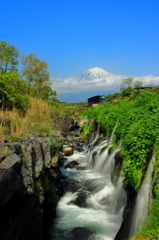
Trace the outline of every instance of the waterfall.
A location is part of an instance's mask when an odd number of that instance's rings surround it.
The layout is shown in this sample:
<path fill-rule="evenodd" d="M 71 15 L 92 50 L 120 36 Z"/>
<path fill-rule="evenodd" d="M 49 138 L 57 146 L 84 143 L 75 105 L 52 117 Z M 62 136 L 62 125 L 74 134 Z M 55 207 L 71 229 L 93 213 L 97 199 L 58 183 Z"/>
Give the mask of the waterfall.
<path fill-rule="evenodd" d="M 121 144 L 119 145 L 117 150 L 116 150 L 111 154 L 109 154 L 109 152 L 112 147 L 112 143 L 114 135 L 117 126 L 117 122 L 116 124 L 111 135 L 110 139 L 102 140 L 102 139 L 99 134 L 99 133 L 96 135 L 94 140 L 88 146 L 89 150 L 87 155 L 86 158 L 88 166 L 94 169 L 94 171 L 98 172 L 104 175 L 105 174 L 111 174 L 114 169 L 114 158 L 115 154 L 121 150 Z M 99 141 L 100 140 L 102 141 Z"/>
<path fill-rule="evenodd" d="M 118 213 L 122 214 L 127 201 L 127 196 L 123 186 L 123 182 L 122 177 L 120 174 L 117 179 L 116 186 L 116 190 L 114 195 L 113 204 L 113 208 L 112 206 L 113 213 Z"/>
<path fill-rule="evenodd" d="M 117 122 L 116 124 L 109 140 L 104 140 L 95 145 L 97 138 L 99 141 L 99 135 L 97 136 L 96 137 L 94 141 L 90 144 L 90 149 L 91 149 L 88 153 L 86 157 L 87 163 L 89 167 L 90 168 L 104 176 L 109 175 L 110 179 L 115 169 L 115 159 L 114 159 L 116 154 L 121 151 L 121 142 L 119 145 L 117 149 L 110 154 L 109 151 L 110 150 L 112 146 L 112 142 L 117 125 Z M 120 174 L 117 177 L 116 181 L 114 182 L 113 183 L 115 187 L 113 195 L 112 204 L 112 213 L 118 213 L 122 214 L 124 207 L 126 204 L 127 198 L 126 193 L 123 187 L 123 182 L 122 177 Z M 121 170 L 123 170 L 123 166 L 122 165 Z"/>
<path fill-rule="evenodd" d="M 130 237 L 134 236 L 141 228 L 142 226 L 142 222 L 146 220 L 148 215 L 149 208 L 149 204 L 150 200 L 152 197 L 152 175 L 154 167 L 154 165 L 153 160 L 155 156 L 153 154 L 153 156 L 149 163 L 144 180 L 143 181 L 138 192 L 134 209 L 133 213 L 132 222 L 131 226 Z"/>
<path fill-rule="evenodd" d="M 74 240 L 78 239 L 87 240 L 113 240 L 122 223 L 122 219 L 123 209 L 126 203 L 126 194 L 123 187 L 122 178 L 119 173 L 114 185 L 111 180 L 115 167 L 115 156 L 121 149 L 121 145 L 114 151 L 110 153 L 112 146 L 112 142 L 116 126 L 115 127 L 110 139 L 103 139 L 103 137 L 99 135 L 99 129 L 94 135 L 89 138 L 91 140 L 85 150 L 82 153 L 76 152 L 71 156 L 67 157 L 67 162 L 74 160 L 78 161 L 79 166 L 85 166 L 85 170 L 67 169 L 63 167 L 61 169 L 62 174 L 68 178 L 69 176 L 70 185 L 69 190 L 59 201 L 56 211 L 56 218 L 54 219 L 52 229 L 50 229 L 51 236 L 51 240 L 55 239 L 62 240 Z M 81 228 L 90 232 L 90 236 L 85 236 L 79 237 L 74 236 L 72 231 L 76 228 Z"/>

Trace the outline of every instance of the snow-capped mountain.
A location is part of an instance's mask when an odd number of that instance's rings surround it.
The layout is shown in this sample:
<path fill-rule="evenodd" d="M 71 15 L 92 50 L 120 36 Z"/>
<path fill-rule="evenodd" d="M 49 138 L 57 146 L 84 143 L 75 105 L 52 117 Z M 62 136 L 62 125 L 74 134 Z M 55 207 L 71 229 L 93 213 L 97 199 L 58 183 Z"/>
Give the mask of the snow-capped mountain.
<path fill-rule="evenodd" d="M 80 78 L 89 79 L 87 80 L 91 79 L 89 80 L 98 79 L 102 79 L 108 77 L 113 76 L 113 74 L 102 69 L 103 68 L 94 67 L 96 68 L 91 68 L 86 71 L 81 75 L 80 74 Z"/>

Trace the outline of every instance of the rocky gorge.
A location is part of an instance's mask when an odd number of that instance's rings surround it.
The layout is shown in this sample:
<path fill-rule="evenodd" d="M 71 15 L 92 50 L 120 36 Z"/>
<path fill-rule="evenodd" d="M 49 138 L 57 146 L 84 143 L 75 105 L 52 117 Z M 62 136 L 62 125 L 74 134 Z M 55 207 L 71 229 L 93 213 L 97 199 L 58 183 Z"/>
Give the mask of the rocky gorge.
<path fill-rule="evenodd" d="M 113 239 L 117 240 L 130 239 L 138 230 L 138 224 L 146 219 L 148 212 L 148 206 L 149 202 L 152 197 L 152 189 L 156 182 L 153 165 L 147 168 L 147 175 L 150 179 L 143 180 L 140 188 L 138 192 L 133 190 L 130 185 L 123 182 L 120 173 L 123 169 L 123 160 L 120 153 L 122 147 L 120 144 L 114 151 L 112 141 L 115 129 L 109 138 L 103 135 L 95 121 L 90 121 L 90 129 L 89 133 L 85 139 L 85 146 L 83 145 L 84 139 L 76 131 L 72 133 L 72 130 L 79 129 L 86 120 L 76 123 L 72 119 L 69 123 L 65 133 L 54 130 L 48 134 L 41 132 L 31 131 L 31 138 L 20 138 L 15 142 L 0 143 L 0 239 L 5 240 L 32 240 L 75 239 Z M 143 211 L 146 212 L 143 218 Z"/>
<path fill-rule="evenodd" d="M 72 154 L 72 148 L 67 148 L 63 151 L 64 140 L 68 132 L 76 127 L 79 127 L 77 123 L 70 119 L 67 124 L 66 132 L 64 137 L 61 132 L 55 130 L 49 133 L 49 137 L 45 132 L 39 132 L 32 130 L 31 133 L 30 138 L 19 138 L 14 142 L 6 142 L 0 144 L 0 239 L 5 240 L 22 240 L 44 239 L 46 230 L 50 220 L 51 220 L 55 213 L 55 209 L 58 202 L 58 194 L 60 197 L 62 191 L 60 167 L 63 165 L 64 157 L 66 155 Z"/>

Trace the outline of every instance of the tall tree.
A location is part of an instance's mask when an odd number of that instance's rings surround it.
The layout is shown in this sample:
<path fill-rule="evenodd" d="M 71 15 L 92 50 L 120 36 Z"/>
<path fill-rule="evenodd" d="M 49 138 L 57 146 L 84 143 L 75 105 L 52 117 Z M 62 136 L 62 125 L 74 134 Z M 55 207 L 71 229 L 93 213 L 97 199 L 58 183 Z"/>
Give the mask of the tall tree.
<path fill-rule="evenodd" d="M 10 43 L 5 41 L 0 41 L 0 74 L 3 74 L 9 71 L 9 72 L 13 72 L 18 70 L 17 69 L 19 53 L 18 49 L 13 46 L 15 45 L 10 45 Z"/>
<path fill-rule="evenodd" d="M 131 95 L 132 94 L 134 90 L 131 86 L 133 82 L 133 78 L 128 77 L 127 79 L 123 79 L 122 82 L 121 87 L 120 85 L 120 90 L 123 97 L 126 97 L 127 95 L 127 97 Z"/>
<path fill-rule="evenodd" d="M 21 73 L 23 77 L 27 83 L 28 89 L 28 94 L 33 96 L 37 96 L 46 99 L 44 98 L 48 98 L 50 96 L 54 95 L 55 91 L 52 91 L 51 87 L 52 85 L 52 83 L 50 79 L 50 74 L 48 70 L 48 63 L 47 65 L 46 61 L 40 60 L 37 58 L 37 54 L 31 53 L 26 56 L 24 55 L 21 56 L 21 65 L 22 63 Z"/>
<path fill-rule="evenodd" d="M 128 86 L 126 87 L 131 87 L 132 81 L 133 83 L 133 78 L 128 77 L 127 79 L 123 79 L 123 84 L 126 85 Z"/>

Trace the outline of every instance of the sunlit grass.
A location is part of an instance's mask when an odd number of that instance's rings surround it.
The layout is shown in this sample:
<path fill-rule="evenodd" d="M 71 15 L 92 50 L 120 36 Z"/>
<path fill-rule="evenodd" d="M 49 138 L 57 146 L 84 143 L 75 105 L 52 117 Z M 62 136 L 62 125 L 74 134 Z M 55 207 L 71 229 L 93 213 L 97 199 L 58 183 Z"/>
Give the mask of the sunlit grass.
<path fill-rule="evenodd" d="M 30 129 L 34 129 L 33 128 L 37 130 L 42 129 L 48 132 L 54 129 L 62 131 L 65 129 L 66 121 L 66 117 L 73 118 L 78 120 L 83 113 L 86 109 L 82 107 L 78 107 L 68 108 L 64 105 L 62 104 L 57 107 L 53 105 L 50 105 L 47 100 L 45 101 L 41 99 L 32 97 L 29 98 L 31 104 L 27 111 L 23 116 L 20 111 L 15 108 L 9 111 L 5 110 L 7 111 L 0 110 L 0 117 L 2 120 L 9 119 L 10 121 L 10 126 L 5 126 L 5 127 L 0 124 L 0 142 L 4 142 L 4 140 L 14 139 L 14 137 L 18 138 L 19 137 L 29 137 L 30 135 Z"/>

